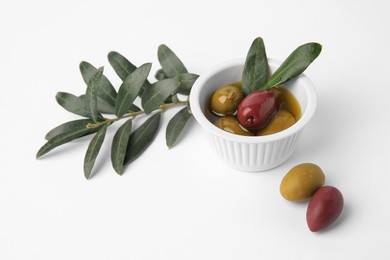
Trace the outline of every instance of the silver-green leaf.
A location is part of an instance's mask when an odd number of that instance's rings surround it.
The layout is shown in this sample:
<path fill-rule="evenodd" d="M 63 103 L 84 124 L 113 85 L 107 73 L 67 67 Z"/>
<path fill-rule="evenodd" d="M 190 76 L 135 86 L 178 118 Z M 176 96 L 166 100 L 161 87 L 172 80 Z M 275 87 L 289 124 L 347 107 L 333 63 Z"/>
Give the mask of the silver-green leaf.
<path fill-rule="evenodd" d="M 54 128 L 47 133 L 45 137 L 46 140 L 49 140 L 53 138 L 58 135 L 69 132 L 72 132 L 85 129 L 88 124 L 90 124 L 95 123 L 90 119 L 78 119 L 80 120 L 75 120 L 64 123 Z M 96 131 L 98 130 L 95 127 Z M 93 133 L 92 131 L 89 133 Z"/>
<path fill-rule="evenodd" d="M 111 148 L 111 159 L 112 165 L 115 171 L 120 175 L 122 175 L 124 170 L 124 161 L 129 138 L 131 133 L 132 121 L 132 119 L 129 119 L 119 128 L 114 136 Z"/>
<path fill-rule="evenodd" d="M 84 136 L 93 133 L 97 131 L 97 129 L 95 128 L 89 128 L 85 125 L 82 125 L 84 126 L 79 128 L 77 127 L 73 128 L 68 131 L 63 131 L 62 133 L 52 134 L 51 138 L 40 148 L 36 155 L 36 159 L 42 156 L 57 147 L 73 140 Z M 60 131 L 59 129 L 55 131 Z"/>
<path fill-rule="evenodd" d="M 126 153 L 124 161 L 124 166 L 132 162 L 140 156 L 147 148 L 151 144 L 155 137 L 158 131 L 160 123 L 161 117 L 161 113 L 159 112 L 149 118 L 130 135 L 129 141 L 127 146 Z"/>
<path fill-rule="evenodd" d="M 129 109 L 130 112 L 138 112 L 142 110 L 136 105 L 132 104 Z"/>
<path fill-rule="evenodd" d="M 95 122 L 96 122 L 102 117 L 98 111 L 97 104 L 97 94 L 99 83 L 102 77 L 103 73 L 103 67 L 100 67 L 93 75 L 87 85 L 87 87 L 85 97 L 85 105 L 86 109 L 90 115 L 90 118 Z"/>
<path fill-rule="evenodd" d="M 313 43 L 307 43 L 300 46 L 291 53 L 287 58 L 280 66 L 270 77 L 262 89 L 266 90 L 284 83 L 298 76 L 305 71 L 305 70 L 318 56 L 321 53 L 322 47 L 320 44 L 312 42 Z"/>
<path fill-rule="evenodd" d="M 146 63 L 141 66 L 135 70 L 130 74 L 128 76 L 123 82 L 119 89 L 118 94 L 116 99 L 115 110 L 116 117 L 120 117 L 128 112 L 130 108 L 137 96 L 141 88 L 149 74 L 151 67 L 151 63 Z"/>
<path fill-rule="evenodd" d="M 115 114 L 115 107 L 112 106 L 98 96 L 97 99 L 97 104 L 98 112 L 102 113 L 103 114 Z M 81 95 L 79 97 L 85 105 L 85 94 Z"/>
<path fill-rule="evenodd" d="M 180 85 L 178 91 L 179 94 L 188 95 L 190 94 L 191 90 L 192 87 L 195 82 L 199 76 L 199 75 L 191 73 L 182 73 L 180 74 L 179 74 L 174 78 L 178 79 Z"/>
<path fill-rule="evenodd" d="M 160 107 L 169 96 L 176 94 L 180 86 L 180 84 L 178 80 L 174 78 L 168 78 L 170 79 L 165 79 L 157 82 L 153 84 L 148 88 L 145 89 L 143 93 L 141 103 L 144 110 L 146 114 L 150 113 Z"/>
<path fill-rule="evenodd" d="M 59 105 L 69 112 L 85 117 L 90 117 L 90 113 L 86 110 L 85 105 L 85 101 L 79 97 L 76 96 L 72 94 L 64 92 L 58 92 L 56 95 L 56 100 Z"/>
<path fill-rule="evenodd" d="M 109 62 L 118 76 L 124 81 L 137 67 L 130 62 L 129 60 L 119 53 L 114 51 L 110 51 L 112 52 L 109 52 L 108 57 Z"/>
<path fill-rule="evenodd" d="M 84 174 L 86 178 L 86 179 L 90 179 L 93 167 L 95 163 L 97 156 L 98 155 L 101 148 L 103 142 L 105 138 L 106 132 L 108 125 L 105 125 L 100 128 L 96 134 L 91 140 L 88 147 L 84 160 Z"/>
<path fill-rule="evenodd" d="M 161 80 L 168 78 L 168 77 L 163 70 L 164 69 L 160 69 L 158 70 L 157 70 L 154 77 L 156 78 L 154 79 Z"/>
<path fill-rule="evenodd" d="M 253 41 L 249 50 L 246 58 L 242 75 L 242 90 L 245 96 L 254 91 L 259 90 L 263 87 L 267 80 L 269 71 L 268 70 L 268 61 L 263 40 L 260 36 Z"/>
<path fill-rule="evenodd" d="M 177 56 L 170 48 L 163 44 L 159 46 L 158 51 L 158 59 L 160 63 L 163 70 L 167 76 L 171 78 L 176 76 L 179 74 L 188 72 L 186 68 L 182 62 Z"/>
<path fill-rule="evenodd" d="M 166 143 L 169 149 L 173 147 L 175 145 L 184 129 L 188 121 L 192 116 L 187 107 L 185 107 L 182 109 L 172 117 L 167 126 L 166 131 Z"/>
<path fill-rule="evenodd" d="M 103 75 L 102 76 L 100 83 L 99 81 L 98 92 L 98 96 L 108 104 L 113 107 L 115 106 L 115 101 L 117 93 L 111 82 Z M 85 61 L 82 61 L 79 67 L 85 83 L 88 84 L 88 83 L 97 70 L 94 66 L 89 63 Z"/>
<path fill-rule="evenodd" d="M 137 67 L 133 64 L 125 57 L 121 54 L 117 52 L 113 51 L 111 51 L 108 55 L 108 59 L 111 65 L 118 76 L 124 81 L 133 71 L 137 69 Z M 147 80 L 146 79 L 142 87 L 139 92 L 139 96 L 141 95 L 144 89 L 151 85 L 149 81 Z"/>

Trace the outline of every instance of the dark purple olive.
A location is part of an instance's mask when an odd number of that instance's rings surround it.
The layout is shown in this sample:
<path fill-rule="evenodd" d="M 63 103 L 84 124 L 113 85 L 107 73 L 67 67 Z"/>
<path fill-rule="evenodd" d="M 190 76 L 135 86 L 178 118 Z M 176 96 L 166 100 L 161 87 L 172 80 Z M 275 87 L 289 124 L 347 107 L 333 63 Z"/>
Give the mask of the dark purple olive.
<path fill-rule="evenodd" d="M 341 193 L 337 188 L 330 186 L 325 186 L 320 188 L 315 192 L 310 201 L 307 210 L 306 218 L 309 229 L 313 232 L 318 231 L 328 226 L 334 222 L 338 218 L 342 211 L 344 203 L 343 197 Z"/>
<path fill-rule="evenodd" d="M 269 90 L 264 91 L 256 91 L 251 93 L 244 98 L 240 103 L 237 110 L 237 118 L 240 124 L 247 129 L 252 131 L 261 129 L 261 128 L 265 127 L 267 123 L 273 114 L 275 110 L 276 106 L 276 98 L 274 93 Z"/>

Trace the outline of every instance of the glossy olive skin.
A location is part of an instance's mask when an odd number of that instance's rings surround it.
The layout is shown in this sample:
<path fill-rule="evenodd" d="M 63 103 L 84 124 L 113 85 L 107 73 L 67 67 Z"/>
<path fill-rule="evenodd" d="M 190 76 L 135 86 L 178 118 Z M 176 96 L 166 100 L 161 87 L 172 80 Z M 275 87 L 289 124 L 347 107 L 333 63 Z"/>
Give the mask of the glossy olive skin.
<path fill-rule="evenodd" d="M 224 130 L 225 131 L 235 134 L 247 136 L 254 136 L 254 133 L 244 130 L 239 124 L 235 117 L 233 116 L 226 116 L 219 118 L 215 123 L 216 126 Z"/>
<path fill-rule="evenodd" d="M 273 134 L 284 130 L 295 124 L 296 120 L 294 116 L 290 113 L 284 110 L 278 110 L 267 125 L 267 126 L 260 130 L 256 133 L 257 136 L 261 136 Z"/>
<path fill-rule="evenodd" d="M 237 109 L 237 118 L 240 124 L 247 129 L 251 131 L 255 131 L 260 129 L 264 127 L 268 122 L 275 111 L 276 103 L 276 99 L 275 95 L 271 90 L 267 90 L 265 91 L 256 91 L 251 93 L 244 98 L 240 103 Z"/>
<path fill-rule="evenodd" d="M 306 218 L 309 229 L 313 232 L 316 232 L 328 226 L 334 222 L 338 218 L 342 211 L 344 206 L 344 201 L 343 197 L 341 193 L 337 188 L 330 186 L 324 186 L 317 190 L 310 201 L 307 209 Z"/>
<path fill-rule="evenodd" d="M 218 88 L 212 95 L 210 101 L 210 110 L 215 114 L 219 116 L 232 115 L 236 113 L 237 108 L 239 104 L 243 98 L 243 94 L 240 88 L 232 85 L 229 85 Z"/>
<path fill-rule="evenodd" d="M 325 176 L 321 168 L 315 164 L 309 163 L 303 163 L 292 168 L 284 177 L 280 185 L 280 192 L 283 197 L 287 200 L 297 202 L 305 201 L 309 199 L 320 187 L 324 185 L 325 180 Z"/>

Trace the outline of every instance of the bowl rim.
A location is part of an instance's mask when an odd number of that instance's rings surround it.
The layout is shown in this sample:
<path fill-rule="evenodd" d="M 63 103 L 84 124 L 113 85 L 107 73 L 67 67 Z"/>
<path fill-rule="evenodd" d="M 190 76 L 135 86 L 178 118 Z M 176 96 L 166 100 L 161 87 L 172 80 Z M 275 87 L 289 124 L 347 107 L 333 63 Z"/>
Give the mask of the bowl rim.
<path fill-rule="evenodd" d="M 232 67 L 239 66 L 243 66 L 245 62 L 245 58 L 240 57 L 240 58 L 231 59 L 218 64 L 208 69 L 202 74 L 199 77 L 195 82 L 192 88 L 189 101 L 190 101 L 191 111 L 196 120 L 203 128 L 217 136 L 236 142 L 247 143 L 265 143 L 280 140 L 292 135 L 301 130 L 310 120 L 314 114 L 317 106 L 317 93 L 314 85 L 310 79 L 303 73 L 291 81 L 302 81 L 302 87 L 305 91 L 307 96 L 307 103 L 305 111 L 303 111 L 300 119 L 292 126 L 280 132 L 274 134 L 262 136 L 244 136 L 231 133 L 223 130 L 217 127 L 209 121 L 203 112 L 203 108 L 199 105 L 200 93 L 205 83 L 213 76 L 217 73 Z M 278 68 L 281 64 L 281 61 L 272 58 L 268 58 L 268 65 L 274 67 Z"/>

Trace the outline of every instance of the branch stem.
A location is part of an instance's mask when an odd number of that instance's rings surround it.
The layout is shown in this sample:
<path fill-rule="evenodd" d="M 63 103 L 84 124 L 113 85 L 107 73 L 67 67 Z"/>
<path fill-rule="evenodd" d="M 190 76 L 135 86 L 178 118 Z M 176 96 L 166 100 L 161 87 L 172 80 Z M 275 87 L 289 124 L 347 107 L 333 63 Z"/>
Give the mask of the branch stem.
<path fill-rule="evenodd" d="M 138 116 L 141 115 L 145 114 L 145 110 L 141 110 L 139 111 L 135 111 L 137 112 L 130 111 L 126 114 L 120 117 L 110 118 L 105 118 L 105 120 L 100 122 L 87 124 L 86 128 L 95 128 L 99 127 L 103 125 L 109 125 L 113 123 L 122 119 L 128 118 L 132 118 L 133 119 Z M 159 110 L 159 111 L 163 113 L 167 110 L 175 107 L 187 105 L 188 101 L 176 101 L 176 99 L 173 103 L 169 103 L 163 104 L 157 109 L 155 111 Z"/>

